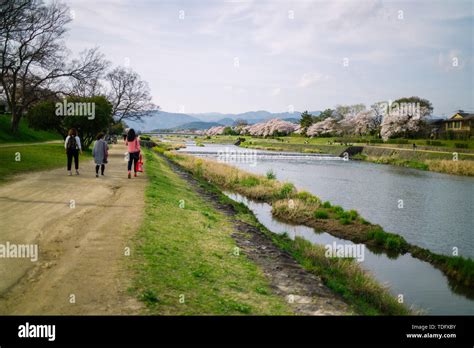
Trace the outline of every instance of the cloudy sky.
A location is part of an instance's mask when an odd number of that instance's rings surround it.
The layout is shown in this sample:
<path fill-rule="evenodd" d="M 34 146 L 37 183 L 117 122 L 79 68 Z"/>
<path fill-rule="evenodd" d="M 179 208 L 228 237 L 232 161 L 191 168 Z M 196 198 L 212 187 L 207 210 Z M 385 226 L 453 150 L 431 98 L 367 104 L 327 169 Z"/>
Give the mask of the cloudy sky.
<path fill-rule="evenodd" d="M 474 110 L 473 72 L 474 54 L 474 2 L 458 0 L 396 1 L 343 0 L 321 1 L 300 0 L 234 1 L 109 0 L 64 0 L 70 7 L 74 18 L 67 39 L 67 46 L 76 53 L 85 48 L 98 46 L 114 65 L 129 65 L 149 83 L 155 101 L 164 111 L 193 113 L 214 111 L 232 113 L 259 110 L 278 112 L 294 110 L 320 110 L 340 104 L 363 103 L 368 105 L 378 100 L 391 100 L 404 96 L 418 95 L 432 101 L 436 115 L 450 115 L 457 109 Z"/>

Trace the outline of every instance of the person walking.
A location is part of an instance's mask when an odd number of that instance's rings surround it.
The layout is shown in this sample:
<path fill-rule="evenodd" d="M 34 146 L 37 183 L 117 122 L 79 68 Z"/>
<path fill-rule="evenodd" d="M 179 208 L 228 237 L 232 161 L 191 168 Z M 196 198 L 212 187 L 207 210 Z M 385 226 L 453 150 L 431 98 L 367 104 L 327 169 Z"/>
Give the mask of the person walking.
<path fill-rule="evenodd" d="M 67 167 L 68 175 L 71 176 L 72 174 L 71 168 L 72 164 L 72 159 L 74 158 L 75 169 L 76 175 L 79 175 L 79 153 L 82 154 L 82 149 L 80 139 L 75 128 L 71 128 L 68 133 L 68 135 L 65 140 L 64 146 L 67 157 Z"/>
<path fill-rule="evenodd" d="M 136 170 L 137 163 L 139 159 L 140 147 L 139 138 L 136 134 L 133 128 L 129 129 L 125 143 L 127 145 L 128 149 L 129 156 L 128 165 L 128 177 L 130 180 L 131 176 L 131 169 L 133 163 L 134 174 L 134 177 L 137 177 L 137 168 Z"/>
<path fill-rule="evenodd" d="M 99 166 L 101 170 L 101 175 L 104 176 L 105 166 L 107 162 L 108 154 L 108 145 L 106 141 L 104 139 L 104 133 L 101 132 L 97 135 L 93 150 L 93 155 L 96 166 L 95 169 L 96 173 L 96 177 L 99 177 Z"/>

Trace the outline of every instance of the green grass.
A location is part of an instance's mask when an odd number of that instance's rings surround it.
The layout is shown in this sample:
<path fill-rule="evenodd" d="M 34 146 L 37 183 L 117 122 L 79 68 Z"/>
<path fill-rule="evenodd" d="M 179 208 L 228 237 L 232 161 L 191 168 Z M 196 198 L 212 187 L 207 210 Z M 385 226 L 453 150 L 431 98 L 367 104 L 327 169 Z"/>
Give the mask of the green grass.
<path fill-rule="evenodd" d="M 402 158 L 389 157 L 383 156 L 385 157 L 381 157 L 371 160 L 371 162 L 381 164 L 388 164 L 405 167 L 421 170 L 427 170 L 430 168 L 427 164 L 420 161 L 415 160 L 401 159 Z"/>
<path fill-rule="evenodd" d="M 44 144 L 4 147 L 0 147 L 0 183 L 8 180 L 15 175 L 33 171 L 38 171 L 56 168 L 63 166 L 66 170 L 66 156 L 63 144 Z M 90 151 L 84 151 L 84 154 L 79 157 L 80 167 L 84 160 L 88 160 L 92 158 Z M 16 161 L 17 157 L 21 161 Z"/>
<path fill-rule="evenodd" d="M 201 185 L 206 189 L 215 193 L 220 197 L 221 202 L 232 205 L 236 213 L 234 218 L 252 225 L 258 228 L 271 239 L 273 243 L 296 259 L 305 269 L 321 278 L 325 285 L 338 294 L 350 305 L 355 313 L 363 315 L 408 315 L 412 313 L 408 308 L 398 302 L 385 287 L 381 285 L 368 273 L 363 270 L 353 259 L 329 258 L 325 256 L 325 250 L 323 246 L 315 245 L 298 237 L 293 241 L 286 235 L 281 235 L 273 233 L 260 223 L 255 216 L 244 204 L 235 202 L 226 196 L 213 184 L 201 178 Z M 310 197 L 306 197 L 309 193 L 303 193 L 299 199 L 313 201 Z M 266 294 L 268 290 L 257 288 L 256 292 Z"/>
<path fill-rule="evenodd" d="M 321 204 L 319 198 L 307 192 L 299 192 L 290 182 L 283 183 L 276 180 L 270 180 L 265 177 L 249 173 L 228 165 L 204 159 L 197 159 L 192 156 L 165 152 L 166 156 L 191 172 L 198 177 L 213 183 L 221 189 L 239 193 L 250 199 L 266 202 L 272 205 L 272 215 L 280 220 L 316 228 L 323 228 L 327 232 L 337 237 L 347 239 L 357 243 L 363 243 L 383 250 L 390 256 L 395 256 L 401 253 L 410 252 L 413 256 L 430 263 L 458 282 L 470 287 L 474 287 L 474 279 L 472 275 L 474 271 L 472 260 L 468 259 L 457 261 L 452 264 L 446 261 L 453 257 L 436 254 L 406 242 L 404 238 L 396 234 L 385 232 L 380 226 L 372 224 L 364 219 L 354 210 L 345 211 L 341 206 L 332 206 L 328 201 Z M 315 217 L 315 210 L 324 211 L 329 215 L 327 219 Z"/>
<path fill-rule="evenodd" d="M 327 219 L 329 218 L 329 214 L 324 210 L 315 210 L 314 215 L 315 218 L 318 219 Z"/>
<path fill-rule="evenodd" d="M 266 178 L 270 180 L 276 179 L 276 175 L 273 170 L 269 169 L 271 170 L 268 170 L 266 173 Z"/>
<path fill-rule="evenodd" d="M 62 137 L 58 134 L 53 132 L 43 131 L 37 131 L 27 127 L 27 123 L 24 119 L 20 121 L 19 130 L 17 134 L 12 134 L 10 130 L 10 116 L 6 115 L 0 115 L 0 143 L 17 143 L 36 142 L 51 141 L 58 140 L 62 140 Z"/>
<path fill-rule="evenodd" d="M 381 227 L 375 227 L 367 233 L 367 240 L 374 240 L 377 245 L 382 246 L 389 250 L 400 252 L 406 252 L 408 245 L 404 238 L 398 235 L 393 234 L 385 232 Z"/>
<path fill-rule="evenodd" d="M 136 249 L 134 266 L 136 277 L 131 291 L 146 304 L 150 314 L 173 315 L 278 315 L 291 314 L 284 299 L 273 294 L 266 279 L 261 270 L 242 253 L 235 253 L 236 244 L 231 235 L 235 230 L 227 217 L 215 209 L 198 195 L 189 184 L 172 171 L 164 159 L 157 156 L 149 151 L 145 151 L 145 162 L 149 183 L 146 189 L 146 202 L 145 217 L 136 239 Z"/>
<path fill-rule="evenodd" d="M 341 296 L 353 309 L 355 313 L 362 315 L 407 315 L 412 314 L 408 308 L 398 302 L 385 287 L 381 286 L 371 275 L 363 270 L 353 259 L 329 258 L 325 256 L 325 250 L 324 246 L 314 245 L 298 237 L 293 241 L 286 235 L 281 235 L 273 233 L 260 223 L 255 216 L 244 204 L 235 202 L 223 194 L 213 185 L 206 182 L 204 185 L 207 189 L 219 194 L 222 202 L 232 205 L 237 213 L 236 218 L 258 228 L 271 239 L 273 243 L 296 259 L 305 269 L 321 278 L 326 286 Z"/>

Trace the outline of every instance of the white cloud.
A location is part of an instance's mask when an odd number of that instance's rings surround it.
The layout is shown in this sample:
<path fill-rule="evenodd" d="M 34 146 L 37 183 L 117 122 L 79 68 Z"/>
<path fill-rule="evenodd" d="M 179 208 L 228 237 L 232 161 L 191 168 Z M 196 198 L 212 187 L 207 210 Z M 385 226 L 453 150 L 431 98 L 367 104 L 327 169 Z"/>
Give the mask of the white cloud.
<path fill-rule="evenodd" d="M 472 76 L 473 52 L 472 34 L 473 10 L 468 1 L 453 4 L 435 0 L 429 2 L 418 0 L 408 2 L 367 0 L 307 1 L 281 1 L 191 2 L 112 0 L 65 0 L 75 12 L 76 17 L 71 25 L 67 44 L 75 53 L 87 47 L 98 46 L 115 65 L 122 64 L 125 57 L 129 57 L 131 64 L 149 83 L 157 104 L 165 109 L 175 109 L 176 101 L 193 107 L 196 112 L 214 110 L 237 112 L 253 109 L 282 110 L 289 104 L 299 105 L 301 109 L 319 109 L 352 102 L 370 102 L 398 97 L 410 93 L 431 98 L 436 110 L 438 99 L 458 105 L 466 104 L 473 81 L 468 78 L 450 83 L 459 89 L 449 101 L 438 86 L 446 84 L 439 76 L 440 70 L 452 70 L 453 57 L 458 57 L 464 76 Z M 330 87 L 320 89 L 316 98 L 312 87 L 323 82 Z M 344 69 L 341 62 L 345 56 L 350 60 L 349 69 Z M 234 69 L 233 58 L 239 56 L 240 68 Z M 185 10 L 185 18 L 179 21 L 178 14 L 180 10 Z M 397 18 L 398 10 L 403 10 L 403 21 Z M 293 11 L 294 19 L 290 18 L 289 11 Z M 358 100 L 365 96 L 371 100 Z M 455 74 L 444 74 L 454 78 Z"/>
<path fill-rule="evenodd" d="M 328 80 L 329 76 L 324 74 L 318 73 L 305 73 L 300 79 L 298 83 L 298 87 L 303 88 L 305 88 L 315 84 L 315 83 Z"/>
<path fill-rule="evenodd" d="M 271 92 L 270 95 L 272 96 L 276 96 L 280 95 L 281 91 L 281 88 L 277 87 L 278 88 L 274 88 Z"/>

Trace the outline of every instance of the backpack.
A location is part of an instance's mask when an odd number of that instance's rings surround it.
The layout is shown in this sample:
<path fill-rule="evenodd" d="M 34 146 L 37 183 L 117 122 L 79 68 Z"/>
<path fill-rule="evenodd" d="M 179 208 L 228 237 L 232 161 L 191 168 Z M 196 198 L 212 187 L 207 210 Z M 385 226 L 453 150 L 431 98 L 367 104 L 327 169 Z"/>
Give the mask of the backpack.
<path fill-rule="evenodd" d="M 76 149 L 78 148 L 76 138 L 75 136 L 70 136 L 67 143 L 67 149 Z"/>

